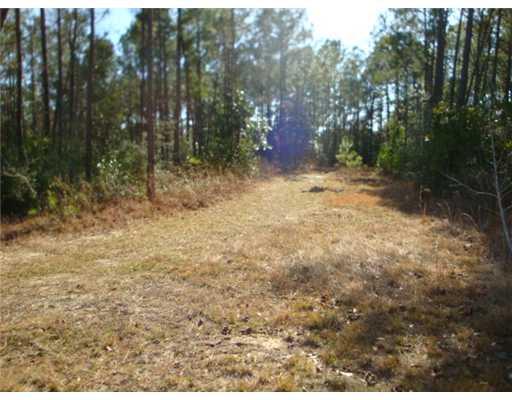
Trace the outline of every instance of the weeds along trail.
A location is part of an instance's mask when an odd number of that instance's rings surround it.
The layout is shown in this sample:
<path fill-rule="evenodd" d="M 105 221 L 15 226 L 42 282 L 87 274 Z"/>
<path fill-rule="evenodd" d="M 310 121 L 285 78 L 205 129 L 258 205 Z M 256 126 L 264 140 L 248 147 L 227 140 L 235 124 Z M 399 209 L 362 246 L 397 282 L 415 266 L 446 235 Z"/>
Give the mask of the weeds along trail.
<path fill-rule="evenodd" d="M 503 377 L 508 360 L 497 360 L 491 355 L 510 345 L 507 328 L 510 315 L 503 296 L 511 281 L 484 259 L 480 236 L 475 232 L 454 227 L 442 219 L 420 217 L 410 205 L 414 194 L 371 172 L 311 173 L 276 177 L 260 183 L 236 198 L 194 211 L 136 221 L 109 233 L 90 235 L 32 236 L 3 247 L 1 257 L 0 390 L 336 390 L 413 389 L 463 387 L 477 390 L 510 388 Z"/>

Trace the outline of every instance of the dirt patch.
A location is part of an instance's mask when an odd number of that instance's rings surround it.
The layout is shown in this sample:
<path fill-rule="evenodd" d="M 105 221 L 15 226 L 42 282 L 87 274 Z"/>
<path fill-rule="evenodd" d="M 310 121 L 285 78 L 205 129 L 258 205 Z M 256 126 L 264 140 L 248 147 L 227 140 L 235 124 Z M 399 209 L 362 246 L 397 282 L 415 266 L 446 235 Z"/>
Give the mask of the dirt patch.
<path fill-rule="evenodd" d="M 331 195 L 327 197 L 325 201 L 328 206 L 337 208 L 341 207 L 350 206 L 363 207 L 363 208 L 379 206 L 381 201 L 379 197 L 366 193 L 362 193 L 354 192 L 352 193 L 344 193 L 336 195 Z"/>

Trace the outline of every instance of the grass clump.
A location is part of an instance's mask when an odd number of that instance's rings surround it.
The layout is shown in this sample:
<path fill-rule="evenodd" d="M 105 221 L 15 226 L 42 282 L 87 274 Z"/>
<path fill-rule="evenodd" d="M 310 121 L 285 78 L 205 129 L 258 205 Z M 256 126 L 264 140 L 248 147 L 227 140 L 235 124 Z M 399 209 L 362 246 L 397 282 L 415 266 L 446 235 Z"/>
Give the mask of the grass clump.
<path fill-rule="evenodd" d="M 337 331 L 342 328 L 342 322 L 339 317 L 338 313 L 335 311 L 327 311 L 325 312 L 314 312 L 309 314 L 309 317 L 306 323 L 306 327 L 310 329 L 315 331 L 332 330 Z"/>
<path fill-rule="evenodd" d="M 301 258 L 279 269 L 271 275 L 271 281 L 272 287 L 276 292 L 285 294 L 287 293 L 318 294 L 333 292 L 336 287 L 336 283 L 337 269 L 341 267 L 342 263 L 338 260 L 332 259 L 315 259 Z"/>

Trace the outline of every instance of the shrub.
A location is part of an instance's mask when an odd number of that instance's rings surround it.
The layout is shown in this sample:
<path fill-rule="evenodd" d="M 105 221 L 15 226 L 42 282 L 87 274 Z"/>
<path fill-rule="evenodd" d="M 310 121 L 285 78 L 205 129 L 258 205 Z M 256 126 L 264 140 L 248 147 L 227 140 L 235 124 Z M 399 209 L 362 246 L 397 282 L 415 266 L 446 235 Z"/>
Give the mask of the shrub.
<path fill-rule="evenodd" d="M 480 109 L 469 107 L 456 111 L 450 111 L 442 105 L 434 110 L 433 119 L 433 128 L 432 133 L 426 136 L 424 145 L 421 170 L 421 181 L 434 189 L 446 186 L 445 175 L 470 177 L 478 171 L 487 167 L 487 163 L 490 158 L 489 151 L 488 136 L 486 126 L 486 118 Z"/>
<path fill-rule="evenodd" d="M 143 177 L 144 155 L 141 149 L 136 145 L 130 142 L 123 142 L 118 150 L 108 154 L 97 163 L 98 175 L 95 183 L 100 197 L 122 196 L 138 194 L 137 183 L 141 183 Z"/>
<path fill-rule="evenodd" d="M 235 169 L 245 175 L 252 175 L 257 172 L 258 168 L 258 158 L 257 156 L 254 142 L 248 137 L 242 137 L 239 144 L 238 148 L 235 154 L 234 163 Z"/>
<path fill-rule="evenodd" d="M 8 171 L 2 170 L 1 175 L 1 211 L 2 215 L 11 215 L 24 216 L 28 214 L 31 209 L 37 207 L 37 194 L 33 187 L 33 185 L 28 176 L 16 171 Z"/>
<path fill-rule="evenodd" d="M 350 168 L 354 168 L 362 166 L 362 158 L 353 148 L 353 141 L 347 137 L 343 137 L 341 142 L 337 153 L 336 158 L 340 164 Z"/>
<path fill-rule="evenodd" d="M 46 193 L 46 205 L 47 210 L 53 213 L 57 213 L 62 216 L 77 214 L 81 208 L 80 202 L 81 198 L 78 194 L 80 192 L 65 182 L 60 177 L 55 177 L 51 182 Z"/>
<path fill-rule="evenodd" d="M 380 149 L 377 160 L 377 166 L 386 172 L 399 175 L 403 173 L 406 169 L 408 157 L 408 149 L 407 145 L 405 128 L 395 121 L 391 121 L 388 127 L 389 131 L 389 139 Z"/>

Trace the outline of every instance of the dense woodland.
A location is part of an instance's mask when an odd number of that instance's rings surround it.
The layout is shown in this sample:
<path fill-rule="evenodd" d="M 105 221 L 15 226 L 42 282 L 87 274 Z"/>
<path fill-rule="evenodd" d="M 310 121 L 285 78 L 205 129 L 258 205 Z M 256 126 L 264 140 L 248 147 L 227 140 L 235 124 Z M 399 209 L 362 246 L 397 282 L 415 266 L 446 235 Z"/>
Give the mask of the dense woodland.
<path fill-rule="evenodd" d="M 512 250 L 510 231 L 512 208 L 512 13 L 510 9 L 393 9 L 382 15 L 375 29 L 370 54 L 331 40 L 315 44 L 303 9 L 140 9 L 119 44 L 96 32 L 103 16 L 93 9 L 1 9 L 0 71 L 2 214 L 21 216 L 55 208 L 65 193 L 91 194 L 97 200 L 114 196 L 159 196 L 155 180 L 160 171 L 193 168 L 231 168 L 243 173 L 253 173 L 263 158 L 288 171 L 311 159 L 323 166 L 377 166 L 387 173 L 413 181 L 439 195 L 458 201 L 479 225 L 481 214 L 495 216 L 501 227 L 503 246 Z"/>

